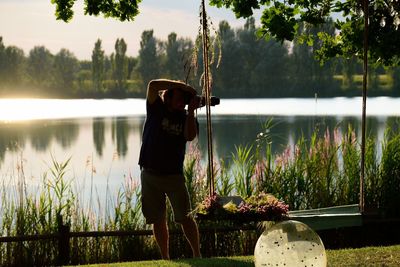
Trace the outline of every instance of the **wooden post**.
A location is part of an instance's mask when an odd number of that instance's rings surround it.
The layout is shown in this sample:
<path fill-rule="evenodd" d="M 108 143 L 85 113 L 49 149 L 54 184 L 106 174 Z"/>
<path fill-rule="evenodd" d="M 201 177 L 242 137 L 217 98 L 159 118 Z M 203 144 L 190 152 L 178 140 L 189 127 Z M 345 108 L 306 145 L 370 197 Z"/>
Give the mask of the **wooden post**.
<path fill-rule="evenodd" d="M 203 74 L 203 90 L 205 94 L 205 101 L 207 121 L 207 133 L 208 155 L 208 162 L 207 175 L 209 183 L 209 197 L 213 196 L 215 192 L 214 170 L 213 153 L 212 135 L 211 112 L 211 92 L 210 78 L 209 55 L 208 48 L 209 44 L 208 35 L 208 30 L 207 16 L 205 8 L 205 2 L 206 1 L 202 0 L 202 28 L 203 66 L 204 71 Z"/>
<path fill-rule="evenodd" d="M 366 125 L 366 111 L 367 91 L 368 69 L 368 38 L 369 12 L 368 8 L 369 4 L 369 0 L 363 0 L 364 10 L 363 8 L 364 14 L 364 25 L 363 58 L 363 79 L 362 102 L 362 131 L 361 154 L 361 170 L 360 179 L 359 198 L 359 202 L 360 212 L 364 214 L 365 208 L 365 159 Z"/>
<path fill-rule="evenodd" d="M 70 226 L 68 225 L 64 225 L 63 223 L 62 216 L 58 214 L 57 218 L 58 228 L 58 235 L 59 233 L 58 242 L 58 252 L 57 265 L 65 265 L 69 264 L 70 258 L 70 248 L 69 243 L 70 235 Z"/>

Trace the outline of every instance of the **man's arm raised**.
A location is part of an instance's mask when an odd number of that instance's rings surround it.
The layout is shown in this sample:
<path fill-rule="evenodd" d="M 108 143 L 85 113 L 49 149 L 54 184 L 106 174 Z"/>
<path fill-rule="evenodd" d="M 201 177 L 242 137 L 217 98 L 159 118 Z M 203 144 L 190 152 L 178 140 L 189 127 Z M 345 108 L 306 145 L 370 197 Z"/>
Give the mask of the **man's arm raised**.
<path fill-rule="evenodd" d="M 158 96 L 159 92 L 159 91 L 164 90 L 166 89 L 166 85 L 167 81 L 162 79 L 156 79 L 150 81 L 147 88 L 147 93 L 146 97 L 148 102 L 151 104 L 155 102 Z"/>
<path fill-rule="evenodd" d="M 195 95 L 196 94 L 196 90 L 190 86 L 185 84 L 184 82 L 166 79 L 154 79 L 149 82 L 147 89 L 147 101 L 151 104 L 155 102 L 158 96 L 160 90 L 165 90 L 174 88 L 178 88 L 188 92 Z"/>

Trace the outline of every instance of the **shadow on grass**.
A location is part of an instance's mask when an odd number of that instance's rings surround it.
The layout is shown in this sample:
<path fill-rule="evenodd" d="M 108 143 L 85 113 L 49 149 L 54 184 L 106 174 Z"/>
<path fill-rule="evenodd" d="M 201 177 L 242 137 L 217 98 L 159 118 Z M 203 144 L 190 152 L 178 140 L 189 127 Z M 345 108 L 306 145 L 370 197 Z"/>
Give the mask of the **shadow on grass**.
<path fill-rule="evenodd" d="M 213 258 L 191 259 L 186 259 L 174 260 L 174 262 L 179 263 L 184 263 L 186 267 L 187 266 L 194 267 L 204 267 L 208 266 L 219 267 L 219 266 L 224 267 L 254 267 L 254 263 L 251 257 L 235 257 L 233 258 Z"/>

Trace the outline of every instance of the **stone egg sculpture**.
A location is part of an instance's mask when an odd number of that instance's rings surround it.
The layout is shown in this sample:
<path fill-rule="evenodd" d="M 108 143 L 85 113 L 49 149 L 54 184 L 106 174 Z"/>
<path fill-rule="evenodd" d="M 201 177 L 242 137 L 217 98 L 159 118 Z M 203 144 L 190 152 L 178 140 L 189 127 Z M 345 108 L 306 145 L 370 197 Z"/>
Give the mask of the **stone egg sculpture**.
<path fill-rule="evenodd" d="M 322 241 L 316 232 L 305 224 L 294 220 L 288 220 L 286 221 L 278 222 L 264 231 L 257 241 L 254 254 L 256 267 L 276 267 L 281 266 L 294 267 L 323 267 L 327 266 L 327 261 L 325 249 Z"/>

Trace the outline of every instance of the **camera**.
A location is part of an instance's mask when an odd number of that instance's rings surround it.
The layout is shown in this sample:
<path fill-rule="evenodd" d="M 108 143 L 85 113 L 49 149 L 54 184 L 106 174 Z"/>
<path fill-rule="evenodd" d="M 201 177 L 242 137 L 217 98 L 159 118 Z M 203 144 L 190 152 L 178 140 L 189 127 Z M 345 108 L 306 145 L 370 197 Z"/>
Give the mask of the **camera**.
<path fill-rule="evenodd" d="M 195 95 L 194 97 L 195 97 L 199 99 L 199 107 L 202 107 L 206 105 L 206 97 L 204 96 Z M 220 98 L 213 96 L 211 96 L 210 99 L 210 105 L 212 106 L 219 105 L 220 103 Z M 189 104 L 191 100 L 191 97 L 193 97 L 188 95 L 185 99 L 185 104 Z"/>
<path fill-rule="evenodd" d="M 212 106 L 219 105 L 220 103 L 220 99 L 218 97 L 212 96 L 210 98 L 210 105 Z M 195 96 L 200 98 L 200 107 L 202 107 L 206 105 L 206 97 L 202 96 Z"/>

